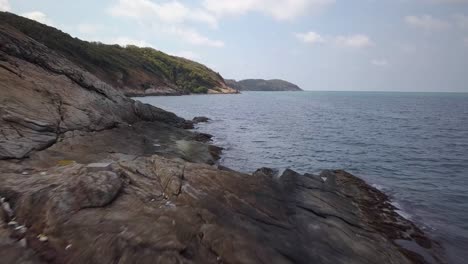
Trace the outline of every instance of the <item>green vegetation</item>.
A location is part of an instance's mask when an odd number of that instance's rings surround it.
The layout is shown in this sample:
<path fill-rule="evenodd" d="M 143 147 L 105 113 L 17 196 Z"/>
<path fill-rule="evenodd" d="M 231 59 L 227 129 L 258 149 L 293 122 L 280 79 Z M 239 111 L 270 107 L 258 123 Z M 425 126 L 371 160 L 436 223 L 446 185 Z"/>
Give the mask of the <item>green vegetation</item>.
<path fill-rule="evenodd" d="M 296 85 L 292 83 L 283 80 L 273 79 L 275 80 L 252 79 L 247 79 L 239 81 L 231 80 L 226 80 L 226 84 L 232 87 L 241 91 L 302 91 L 302 89 Z"/>
<path fill-rule="evenodd" d="M 183 58 L 172 56 L 151 48 L 141 48 L 134 46 L 122 47 L 118 45 L 108 45 L 100 43 L 83 41 L 59 30 L 10 13 L 0 12 L 0 20 L 2 24 L 8 24 L 51 49 L 63 55 L 69 59 L 102 79 L 118 88 L 129 87 L 143 90 L 155 85 L 171 87 L 185 93 L 189 92 L 196 93 L 205 93 L 210 89 L 217 89 L 224 81 L 221 76 L 203 65 Z"/>
<path fill-rule="evenodd" d="M 201 86 L 196 88 L 195 87 L 194 93 L 198 93 L 203 94 L 201 93 L 206 93 L 208 92 L 208 88 L 206 87 Z"/>

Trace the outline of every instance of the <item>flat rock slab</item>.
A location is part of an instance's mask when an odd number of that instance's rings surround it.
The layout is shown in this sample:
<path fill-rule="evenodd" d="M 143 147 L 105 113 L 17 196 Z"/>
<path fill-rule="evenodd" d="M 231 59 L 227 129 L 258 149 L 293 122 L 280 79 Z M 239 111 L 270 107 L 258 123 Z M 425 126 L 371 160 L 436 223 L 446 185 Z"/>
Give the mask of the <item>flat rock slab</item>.
<path fill-rule="evenodd" d="M 430 259 L 395 242 L 404 240 L 423 247 L 426 255 L 431 253 L 432 263 L 443 263 L 438 256 L 432 253 L 437 247 L 417 227 L 394 212 L 385 195 L 344 171 L 328 171 L 326 183 L 318 176 L 286 170 L 280 177 L 272 177 L 273 170 L 263 169 L 252 175 L 217 169 L 213 166 L 153 155 L 149 157 L 139 157 L 108 163 L 98 163 L 50 168 L 46 175 L 22 175 L 18 173 L 0 173 L 0 195 L 11 203 L 17 223 L 27 227 L 28 248 L 47 263 L 180 263 L 195 264 L 240 263 L 303 264 L 316 263 L 337 264 L 385 263 L 392 264 L 431 263 Z M 37 237 L 42 234 L 48 237 L 47 242 L 41 242 Z M 10 248 L 3 247 L 6 252 L 15 252 Z M 7 242 L 9 246 L 17 242 Z"/>

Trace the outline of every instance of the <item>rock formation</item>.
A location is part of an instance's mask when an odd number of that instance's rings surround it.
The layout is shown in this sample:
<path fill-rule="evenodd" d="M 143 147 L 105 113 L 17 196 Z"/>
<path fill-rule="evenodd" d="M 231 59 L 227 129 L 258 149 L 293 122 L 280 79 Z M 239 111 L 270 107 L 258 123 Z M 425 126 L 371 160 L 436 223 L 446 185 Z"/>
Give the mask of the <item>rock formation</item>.
<path fill-rule="evenodd" d="M 301 174 L 288 170 L 280 175 L 273 170 L 265 168 L 249 175 L 215 165 L 222 149 L 208 144 L 211 136 L 183 129 L 193 127 L 193 123 L 161 109 L 130 100 L 120 91 L 57 52 L 10 26 L 0 24 L 0 254 L 2 263 L 283 263 L 442 263 L 439 245 L 428 238 L 414 225 L 397 214 L 385 195 L 344 171 L 325 171 L 321 175 Z M 401 241 L 411 244 L 411 248 L 401 246 Z"/>
<path fill-rule="evenodd" d="M 59 54 L 80 67 L 86 70 L 125 94 L 129 96 L 168 95 L 179 95 L 193 93 L 236 93 L 237 91 L 226 85 L 222 76 L 202 64 L 183 58 L 169 55 L 152 48 L 143 48 L 132 46 L 122 47 L 118 45 L 109 45 L 101 43 L 82 41 L 52 27 L 6 12 L 0 12 L 0 20 L 3 25 L 8 25 L 46 46 L 51 50 Z"/>

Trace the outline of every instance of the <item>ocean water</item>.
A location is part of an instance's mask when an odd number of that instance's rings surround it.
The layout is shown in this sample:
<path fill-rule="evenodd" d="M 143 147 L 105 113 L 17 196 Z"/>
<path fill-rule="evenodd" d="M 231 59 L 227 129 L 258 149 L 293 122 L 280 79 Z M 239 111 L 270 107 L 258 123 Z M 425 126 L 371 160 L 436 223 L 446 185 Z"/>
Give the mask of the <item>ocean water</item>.
<path fill-rule="evenodd" d="M 214 143 L 225 148 L 221 164 L 245 172 L 252 172 L 259 167 L 290 168 L 300 172 L 318 172 L 324 169 L 344 169 L 360 177 L 387 193 L 405 216 L 415 222 L 444 246 L 449 263 L 466 263 L 468 248 L 468 94 L 442 93 L 323 92 L 246 92 L 239 95 L 214 95 L 167 97 L 147 97 L 140 100 L 173 112 L 188 119 L 198 116 L 207 116 L 213 121 L 199 125 L 197 129 L 214 135 Z"/>

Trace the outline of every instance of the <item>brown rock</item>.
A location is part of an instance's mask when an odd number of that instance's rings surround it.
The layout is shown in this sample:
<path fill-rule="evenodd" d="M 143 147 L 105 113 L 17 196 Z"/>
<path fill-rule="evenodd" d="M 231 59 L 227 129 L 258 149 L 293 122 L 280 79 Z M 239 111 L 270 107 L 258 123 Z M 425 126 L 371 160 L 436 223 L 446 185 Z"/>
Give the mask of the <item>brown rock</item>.
<path fill-rule="evenodd" d="M 59 136 L 68 131 L 99 131 L 116 127 L 119 124 L 132 124 L 139 121 L 158 121 L 178 127 L 184 128 L 191 127 L 191 123 L 173 114 L 149 105 L 134 101 L 126 97 L 121 93 L 63 57 L 50 50 L 46 47 L 12 28 L 4 25 L 0 25 L 0 153 L 0 159 L 15 158 L 23 158 L 36 151 L 45 149 L 56 143 Z"/>
<path fill-rule="evenodd" d="M 0 192 L 21 193 L 15 200 L 18 221 L 31 226 L 30 232 L 48 235 L 48 244 L 31 244 L 32 248 L 50 262 L 71 263 L 109 263 L 118 259 L 120 263 L 217 263 L 221 260 L 225 263 L 419 263 L 395 243 L 394 239 L 408 239 L 407 233 L 422 234 L 412 223 L 403 219 L 391 210 L 383 210 L 386 199 L 379 192 L 353 176 L 342 171 L 326 172 L 335 179 L 335 188 L 331 187 L 312 174 L 300 175 L 289 169 L 278 178 L 270 176 L 270 170 L 264 169 L 252 176 L 232 171 L 222 171 L 208 165 L 189 163 L 179 159 L 168 159 L 157 156 L 121 160 L 108 171 L 88 173 L 83 164 L 49 168 L 47 175 L 20 175 L 12 173 L 0 174 L 2 185 Z M 437 249 L 437 245 L 433 243 L 431 249 Z M 375 206 L 368 207 L 371 200 Z"/>

